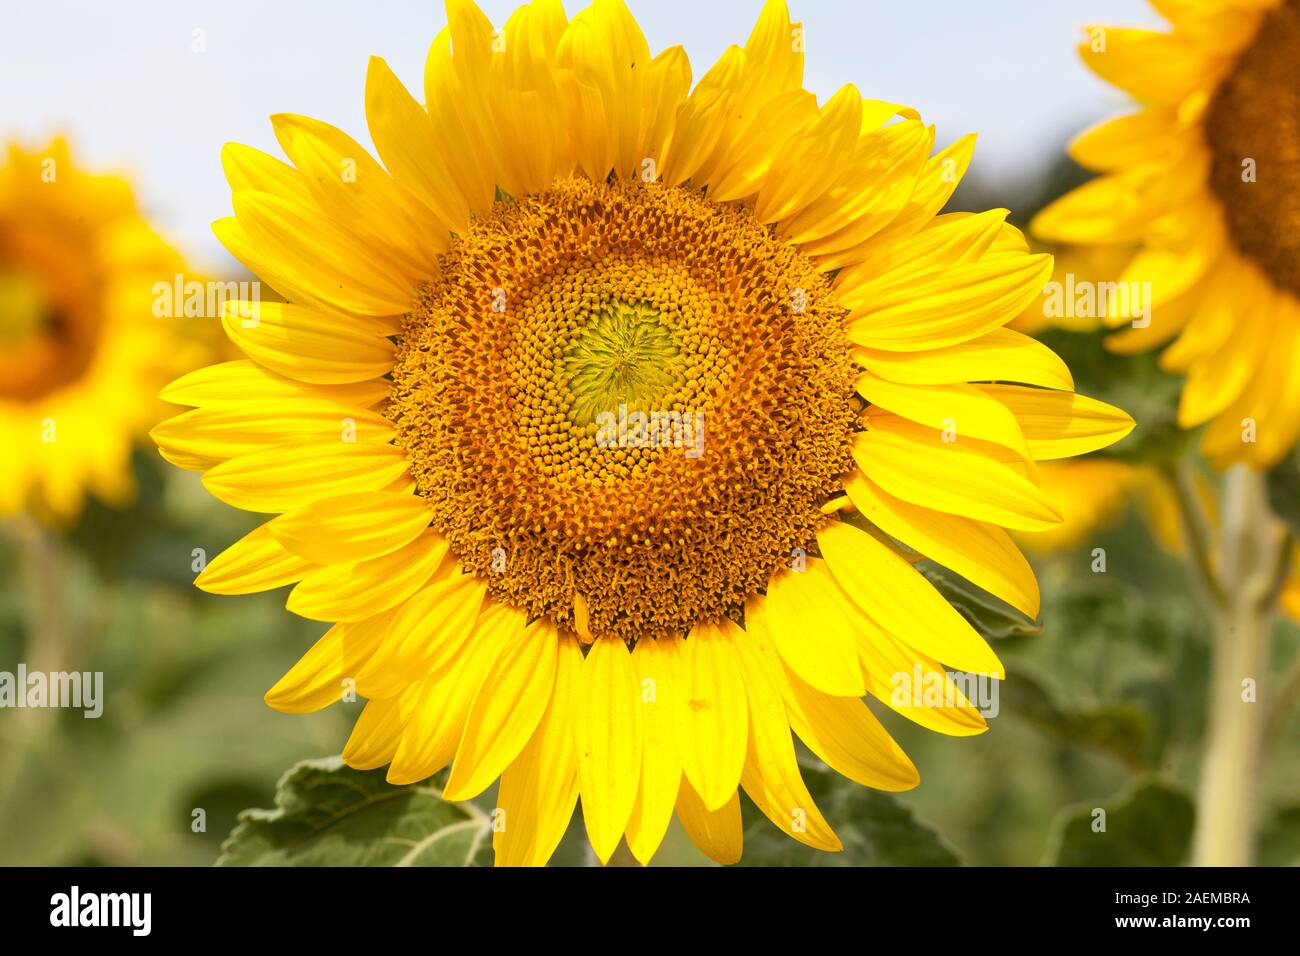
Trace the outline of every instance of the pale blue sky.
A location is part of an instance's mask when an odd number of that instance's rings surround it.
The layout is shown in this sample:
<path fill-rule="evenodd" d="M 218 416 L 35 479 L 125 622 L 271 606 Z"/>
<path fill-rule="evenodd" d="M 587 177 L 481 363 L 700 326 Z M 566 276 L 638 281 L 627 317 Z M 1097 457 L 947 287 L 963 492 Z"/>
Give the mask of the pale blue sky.
<path fill-rule="evenodd" d="M 445 20 L 439 0 L 140 0 L 121 3 L 74 0 L 15 3 L 5 0 L 0 13 L 0 138 L 19 136 L 30 143 L 59 129 L 69 134 L 79 155 L 93 163 L 131 172 L 145 206 L 169 235 L 199 261 L 218 267 L 225 260 L 208 224 L 231 208 L 217 157 L 222 143 L 234 139 L 278 153 L 266 116 L 277 111 L 299 112 L 329 120 L 368 144 L 362 106 L 367 55 L 381 54 L 411 89 L 418 90 L 427 45 Z M 1124 99 L 1083 70 L 1072 50 L 1086 22 L 1147 25 L 1158 22 L 1144 0 L 790 0 L 792 14 L 806 23 L 808 87 L 824 98 L 849 81 L 866 96 L 913 105 L 938 126 L 941 144 L 972 130 L 980 133 L 975 172 L 992 186 L 1036 178 L 1070 131 L 1121 107 Z M 762 0 L 628 0 L 655 50 L 681 42 L 698 78 L 730 42 L 743 42 Z M 481 4 L 495 23 L 504 23 L 514 0 L 487 0 Z M 194 30 L 203 29 L 207 50 L 192 51 Z M 570 15 L 583 4 L 568 2 Z"/>

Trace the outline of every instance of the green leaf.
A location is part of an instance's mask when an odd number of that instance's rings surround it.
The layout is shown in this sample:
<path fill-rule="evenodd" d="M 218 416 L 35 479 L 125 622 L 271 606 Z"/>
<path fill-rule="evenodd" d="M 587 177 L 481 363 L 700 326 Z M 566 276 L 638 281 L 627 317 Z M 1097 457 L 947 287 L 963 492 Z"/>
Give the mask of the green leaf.
<path fill-rule="evenodd" d="M 1055 866 L 1180 866 L 1189 853 L 1196 808 L 1189 796 L 1181 790 L 1156 780 L 1147 780 L 1140 783 L 1117 801 L 1101 807 L 1083 805 L 1063 812 L 1054 825 L 1046 861 Z"/>
<path fill-rule="evenodd" d="M 801 769 L 811 795 L 844 845 L 844 852 L 834 853 L 812 849 L 790 838 L 745 801 L 746 825 L 742 866 L 958 866 L 958 857 L 936 832 L 920 821 L 893 795 L 867 789 L 843 778 L 821 765 L 803 765 Z"/>
<path fill-rule="evenodd" d="M 1286 522 L 1294 533 L 1300 534 L 1300 453 L 1294 453 L 1269 472 L 1267 476 L 1267 484 L 1270 503 L 1274 513 Z"/>
<path fill-rule="evenodd" d="M 1120 701 L 1108 702 L 1085 708 L 1067 709 L 1060 706 L 1045 686 L 1022 667 L 1009 668 L 1008 677 L 1001 687 L 1002 702 L 1013 713 L 1060 741 L 1101 751 L 1115 757 L 1132 770 L 1140 771 L 1148 768 L 1154 749 L 1154 730 L 1148 713 L 1134 703 Z"/>
<path fill-rule="evenodd" d="M 1279 808 L 1262 826 L 1258 842 L 1258 863 L 1262 866 L 1300 866 L 1300 803 Z"/>
<path fill-rule="evenodd" d="M 489 818 L 470 804 L 446 802 L 432 781 L 406 786 L 389 785 L 382 770 L 363 772 L 347 768 L 339 757 L 300 762 L 286 773 L 278 785 L 275 810 L 247 809 L 224 845 L 218 866 L 449 866 L 486 865 L 491 860 L 491 824 Z"/>
<path fill-rule="evenodd" d="M 1027 617 L 1023 613 L 943 567 L 930 562 L 922 562 L 917 567 L 925 576 L 981 635 L 994 639 L 1003 639 L 1035 636 L 1042 632 L 1042 624 Z"/>

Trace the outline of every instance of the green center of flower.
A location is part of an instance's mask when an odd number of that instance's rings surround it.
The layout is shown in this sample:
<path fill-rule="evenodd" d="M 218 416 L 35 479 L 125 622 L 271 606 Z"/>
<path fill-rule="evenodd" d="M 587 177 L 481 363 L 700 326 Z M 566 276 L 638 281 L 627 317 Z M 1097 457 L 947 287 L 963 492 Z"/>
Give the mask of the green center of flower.
<path fill-rule="evenodd" d="M 652 305 L 614 301 L 577 335 L 565 353 L 564 368 L 573 399 L 570 413 L 575 424 L 583 425 L 595 422 L 602 413 L 617 414 L 621 405 L 629 409 L 651 410 L 668 395 L 676 384 L 679 351 L 670 329 L 659 321 L 659 313 Z"/>
<path fill-rule="evenodd" d="M 40 286 L 33 278 L 24 272 L 0 267 L 0 344 L 10 347 L 28 342 L 45 333 L 51 311 Z"/>

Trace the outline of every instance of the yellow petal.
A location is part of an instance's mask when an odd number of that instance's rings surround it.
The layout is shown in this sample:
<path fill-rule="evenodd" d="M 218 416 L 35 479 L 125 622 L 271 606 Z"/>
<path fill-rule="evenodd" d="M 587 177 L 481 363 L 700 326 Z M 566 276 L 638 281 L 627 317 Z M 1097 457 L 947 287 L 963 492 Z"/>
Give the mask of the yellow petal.
<path fill-rule="evenodd" d="M 321 564 L 340 564 L 366 560 L 388 554 L 411 542 L 428 527 L 429 515 L 427 504 L 421 496 L 392 492 L 362 492 L 317 500 L 273 520 L 270 524 L 271 532 L 288 550 Z"/>
<path fill-rule="evenodd" d="M 683 780 L 676 804 L 677 815 L 687 833 L 699 849 L 709 858 L 722 865 L 731 865 L 740 861 L 743 851 L 743 827 L 738 791 L 733 791 L 728 801 L 716 809 L 709 809 L 687 780 Z"/>
<path fill-rule="evenodd" d="M 394 347 L 382 328 L 361 318 L 348 319 L 334 314 L 289 304 L 273 303 L 227 303 L 222 319 L 227 335 L 242 351 L 264 367 L 291 378 L 318 384 L 353 383 L 383 377 L 394 365 Z"/>
<path fill-rule="evenodd" d="M 269 402 L 279 405 L 334 403 L 343 411 L 356 408 L 370 408 L 386 398 L 392 384 L 381 379 L 349 384 L 332 384 L 327 387 L 314 386 L 273 372 L 249 360 L 239 360 L 204 367 L 179 378 L 159 392 L 159 398 L 175 404 L 206 408 L 237 407 L 248 401 Z"/>
<path fill-rule="evenodd" d="M 408 463 L 402 450 L 390 444 L 357 443 L 334 440 L 269 448 L 263 451 L 235 458 L 215 466 L 204 475 L 203 484 L 218 500 L 245 510 L 270 513 L 290 511 L 314 500 L 351 492 L 378 491 L 388 487 L 407 473 Z"/>
<path fill-rule="evenodd" d="M 887 631 L 921 652 L 959 670 L 1004 676 L 1003 668 L 988 644 L 919 572 L 898 554 L 871 535 L 843 522 L 831 522 L 817 533 L 818 545 L 837 582 L 867 614 Z"/>
<path fill-rule="evenodd" d="M 314 299 L 350 313 L 379 316 L 404 313 L 414 302 L 415 277 L 403 275 L 393 262 L 338 226 L 319 210 L 268 193 L 240 190 L 232 196 L 236 215 L 251 247 L 279 264 L 307 288 Z"/>
<path fill-rule="evenodd" d="M 334 625 L 313 646 L 265 695 L 266 703 L 274 709 L 287 713 L 310 713 L 342 699 L 347 692 L 355 690 L 355 678 L 361 667 L 378 646 L 386 631 L 389 615 L 381 614 L 360 622 Z"/>
<path fill-rule="evenodd" d="M 916 386 L 895 383 L 866 371 L 857 379 L 856 388 L 859 394 L 871 404 L 890 411 L 902 417 L 937 430 L 954 429 L 959 433 L 997 443 L 1018 453 L 1027 461 L 1032 459 L 1030 448 L 1015 415 L 1002 404 L 973 385 L 961 384 Z"/>
<path fill-rule="evenodd" d="M 756 198 L 755 215 L 764 223 L 774 223 L 789 217 L 803 209 L 826 188 L 826 184 L 835 180 L 849 161 L 860 134 L 862 119 L 862 97 L 854 87 L 846 85 L 836 92 L 815 117 L 811 117 L 778 151 Z"/>
<path fill-rule="evenodd" d="M 753 634 L 748 633 L 734 644 L 744 677 L 749 708 L 749 730 L 746 759 L 740 782 L 758 808 L 781 829 L 796 840 L 819 849 L 833 851 L 842 849 L 842 845 L 819 811 L 801 776 L 778 680 L 770 671 L 775 661 L 765 656 L 757 647 Z M 762 600 L 751 598 L 751 606 Z"/>
<path fill-rule="evenodd" d="M 444 667 L 461 649 L 473 632 L 486 596 L 486 582 L 478 575 L 453 573 L 445 578 L 436 578 L 407 600 L 396 610 L 383 643 L 357 677 L 358 692 L 368 697 L 387 697 L 401 692 L 413 682 Z"/>
<path fill-rule="evenodd" d="M 230 546 L 207 565 L 194 581 L 195 585 L 208 593 L 230 595 L 251 593 L 278 588 L 301 579 L 315 567 L 312 563 L 288 551 L 273 537 L 267 524 L 263 524 Z"/>
<path fill-rule="evenodd" d="M 1019 332 L 999 327 L 974 339 L 933 350 L 902 352 L 858 348 L 854 350 L 855 359 L 865 368 L 882 377 L 896 382 L 919 385 L 990 381 L 1007 381 L 1052 388 L 1072 390 L 1074 385 L 1068 366 L 1046 346 Z"/>
<path fill-rule="evenodd" d="M 1103 79 L 1144 102 L 1175 105 L 1198 89 L 1210 88 L 1227 61 L 1208 54 L 1181 37 L 1142 29 L 1107 27 L 1093 27 L 1092 33 L 1099 31 L 1104 35 L 1104 45 L 1086 41 L 1077 48 L 1085 64 Z"/>
<path fill-rule="evenodd" d="M 277 140 L 297 167 L 318 207 L 338 226 L 364 244 L 369 253 L 416 285 L 428 278 L 436 266 L 436 254 L 446 249 L 451 240 L 445 227 L 440 229 L 432 213 L 393 179 L 354 138 L 326 123 L 305 116 L 278 114 L 271 117 Z"/>
<path fill-rule="evenodd" d="M 641 769 L 643 740 L 639 686 L 629 652 L 621 640 L 597 639 L 590 648 L 580 673 L 574 727 L 583 814 L 589 839 L 597 857 L 606 863 L 618 845 L 637 795 Z"/>
<path fill-rule="evenodd" d="M 778 224 L 777 232 L 812 258 L 824 269 L 841 268 L 845 263 L 858 261 L 868 240 L 897 217 L 913 193 L 917 176 L 933 147 L 934 129 L 918 121 L 905 121 L 866 133 L 858 140 L 853 158 L 837 181 L 799 212 Z M 864 101 L 864 125 L 868 124 L 865 107 L 869 101 Z"/>
<path fill-rule="evenodd" d="M 878 295 L 887 288 L 910 284 L 956 265 L 980 262 L 1001 233 L 1008 211 L 1004 209 L 993 209 L 978 214 L 952 213 L 937 217 L 915 235 L 907 239 L 873 248 L 862 260 L 838 273 L 834 285 L 842 303 L 851 307 L 858 301 Z"/>
<path fill-rule="evenodd" d="M 991 524 L 940 512 L 904 501 L 888 493 L 856 471 L 845 482 L 845 489 L 851 501 L 863 516 L 889 535 L 1012 605 L 1032 618 L 1038 615 L 1040 603 L 1039 589 L 1031 567 L 1003 529 Z"/>
<path fill-rule="evenodd" d="M 639 679 L 644 739 L 641 779 L 636 802 L 626 828 L 627 843 L 635 858 L 647 865 L 661 843 L 670 823 L 682 776 L 682 764 L 676 741 L 677 698 L 682 691 L 678 662 L 680 640 L 672 638 L 639 640 L 633 651 L 633 663 Z"/>
<path fill-rule="evenodd" d="M 436 571 L 448 552 L 447 540 L 431 528 L 412 542 L 388 554 L 355 563 L 338 563 L 326 565 L 307 574 L 291 592 L 286 602 L 287 610 L 313 620 L 343 622 L 360 620 L 396 606 L 411 597 Z"/>
<path fill-rule="evenodd" d="M 786 663 L 807 682 L 827 693 L 849 696 L 861 696 L 865 691 L 849 619 L 844 614 L 834 582 L 821 563 L 813 559 L 805 559 L 805 570 L 782 570 L 769 580 L 766 600 L 758 611 L 763 616 L 774 643 Z"/>
<path fill-rule="evenodd" d="M 681 647 L 680 692 L 675 700 L 676 716 L 675 735 L 684 773 L 709 809 L 718 809 L 730 799 L 738 786 L 745 755 L 748 724 L 744 682 L 733 644 L 745 635 L 730 620 L 718 624 L 703 622 L 697 624 Z"/>
<path fill-rule="evenodd" d="M 526 613 L 503 604 L 494 604 L 480 617 L 471 640 L 467 641 L 462 651 L 443 668 L 426 678 L 421 685 L 413 685 L 406 693 L 411 695 L 412 709 L 387 775 L 388 782 L 400 785 L 423 780 L 446 766 L 451 760 L 463 735 L 471 705 L 492 663 L 508 653 L 526 623 Z"/>
<path fill-rule="evenodd" d="M 387 700 L 371 700 L 366 703 L 343 750 L 342 758 L 346 765 L 356 770 L 372 770 L 385 765 L 391 761 L 399 743 L 403 726 L 400 702 L 395 698 Z"/>
<path fill-rule="evenodd" d="M 396 435 L 392 425 L 376 412 L 358 409 L 344 409 L 331 400 L 317 402 L 304 401 L 284 406 L 268 402 L 248 401 L 236 406 L 194 409 L 160 423 L 149 434 L 161 450 L 175 454 L 225 460 L 260 452 L 272 447 L 296 443 L 329 441 L 386 444 Z"/>
<path fill-rule="evenodd" d="M 455 801 L 472 799 L 487 788 L 519 754 L 532 736 L 548 704 L 555 682 L 560 635 L 554 625 L 545 619 L 539 619 L 511 638 L 507 652 L 490 664 L 487 676 L 474 698 L 444 793 L 446 798 Z"/>
<path fill-rule="evenodd" d="M 310 202 L 310 196 L 301 178 L 293 167 L 257 149 L 239 143 L 227 143 L 222 147 L 221 158 L 224 173 L 232 190 L 251 190 L 271 193 L 290 199 L 306 202 Z"/>
<path fill-rule="evenodd" d="M 469 204 L 458 190 L 438 147 L 433 124 L 423 108 L 401 83 L 381 57 L 371 57 L 366 74 L 365 98 L 368 127 L 381 159 L 395 178 L 422 200 L 446 230 L 462 232 L 469 219 Z"/>
<path fill-rule="evenodd" d="M 979 337 L 1005 324 L 1038 296 L 1051 275 L 1052 257 L 1044 254 L 1019 257 L 996 258 L 953 268 L 903 289 L 882 289 L 879 294 L 864 295 L 851 310 L 847 328 L 850 340 L 865 347 L 894 351 L 934 349 Z"/>
<path fill-rule="evenodd" d="M 1019 473 L 958 441 L 943 442 L 938 432 L 932 432 L 932 437 L 909 432 L 890 422 L 887 427 L 874 427 L 856 437 L 852 453 L 865 475 L 892 495 L 911 503 L 1005 527 L 1027 530 L 1046 530 L 1060 521 L 1060 516 L 1040 489 Z"/>
<path fill-rule="evenodd" d="M 501 826 L 494 829 L 493 841 L 496 866 L 541 866 L 548 860 L 564 835 L 578 798 L 577 765 L 573 730 L 578 676 L 584 662 L 580 646 L 572 635 L 561 635 L 553 690 L 547 709 L 528 743 L 502 775 L 496 805 L 505 815 Z"/>
<path fill-rule="evenodd" d="M 907 204 L 893 222 L 870 242 L 884 244 L 910 236 L 930 222 L 949 201 L 970 165 L 976 141 L 975 134 L 968 134 L 937 153 L 926 162 L 916 180 L 916 186 Z"/>
<path fill-rule="evenodd" d="M 984 718 L 966 697 L 941 664 L 911 647 L 903 640 L 892 635 L 864 613 L 859 613 L 857 632 L 858 646 L 870 694 L 897 712 L 921 726 L 939 733 L 956 736 L 968 736 L 984 732 L 988 728 Z"/>
<path fill-rule="evenodd" d="M 803 742 L 828 765 L 851 780 L 879 789 L 893 791 L 909 789 L 919 781 L 915 767 L 859 698 L 834 696 L 821 693 L 800 679 L 780 658 L 762 614 L 754 613 L 762 604 L 752 599 L 746 607 L 746 635 L 753 649 L 763 657 L 769 673 L 779 684 L 791 727 Z"/>
<path fill-rule="evenodd" d="M 1069 152 L 1073 159 L 1086 168 L 1103 172 L 1157 159 L 1170 150 L 1170 140 L 1181 132 L 1174 109 L 1148 109 L 1131 114 L 1109 119 L 1083 132 L 1070 143 Z"/>
<path fill-rule="evenodd" d="M 1109 446 L 1125 437 L 1135 426 L 1133 419 L 1120 409 L 1073 392 L 1029 388 L 1015 385 L 989 385 L 975 386 L 1008 407 L 1020 423 L 1034 457 L 1040 461 L 1078 456 Z"/>

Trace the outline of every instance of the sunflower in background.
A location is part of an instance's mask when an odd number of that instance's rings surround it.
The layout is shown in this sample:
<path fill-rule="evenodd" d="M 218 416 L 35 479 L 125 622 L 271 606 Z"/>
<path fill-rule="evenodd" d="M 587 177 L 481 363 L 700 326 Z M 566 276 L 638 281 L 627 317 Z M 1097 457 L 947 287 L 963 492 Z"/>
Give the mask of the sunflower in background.
<path fill-rule="evenodd" d="M 1050 242 L 1140 247 L 1118 280 L 1151 284 L 1151 321 L 1113 336 L 1108 345 L 1117 352 L 1141 351 L 1175 339 L 1160 359 L 1163 368 L 1187 375 L 1179 409 L 1179 424 L 1190 429 L 1208 421 L 1202 448 L 1218 468 L 1239 462 L 1268 468 L 1286 454 L 1300 434 L 1300 378 L 1294 367 L 1300 352 L 1300 185 L 1295 118 L 1300 112 L 1300 0 L 1151 0 L 1174 28 L 1170 32 L 1094 27 L 1080 49 L 1089 68 L 1142 103 L 1140 110 L 1085 131 L 1070 147 L 1074 160 L 1102 175 L 1048 206 L 1031 224 L 1031 232 Z M 1111 314 L 1112 326 L 1126 324 L 1127 316 Z"/>
<path fill-rule="evenodd" d="M 939 215 L 971 160 L 971 136 L 933 155 L 934 132 L 913 110 L 843 89 L 822 105 L 803 86 L 803 33 L 780 2 L 767 3 L 746 45 L 731 47 L 695 85 L 681 47 L 652 55 L 623 3 L 600 0 L 569 21 L 557 1 L 521 7 L 499 32 L 468 0 L 453 0 L 426 62 L 423 105 L 375 58 L 364 91 L 369 127 L 384 167 L 343 131 L 298 115 L 272 118 L 289 164 L 238 144 L 222 154 L 236 214 L 214 225 L 223 244 L 289 301 L 230 308 L 224 327 L 249 358 L 191 373 L 162 394 L 191 409 L 152 432 L 167 459 L 197 470 L 217 499 L 273 517 L 213 560 L 195 582 L 210 593 L 239 594 L 291 585 L 289 610 L 334 625 L 266 697 L 286 713 L 323 709 L 349 684 L 368 701 L 343 752 L 347 764 L 411 783 L 451 766 L 445 797 L 471 799 L 500 778 L 496 862 L 541 865 L 553 854 L 579 799 L 594 852 L 607 861 L 623 838 L 642 863 L 654 856 L 674 813 L 704 852 L 725 863 L 741 857 L 740 788 L 792 838 L 827 851 L 841 846 L 800 779 L 791 732 L 846 778 L 887 791 L 914 787 L 919 774 L 863 700 L 868 693 L 925 727 L 960 736 L 986 727 L 941 667 L 1002 677 L 995 653 L 915 567 L 918 554 L 938 561 L 1032 616 L 1040 603 L 1032 571 L 1004 529 L 1043 530 L 1061 521 L 1039 484 L 1038 461 L 1087 453 L 1122 438 L 1133 425 L 1124 412 L 1075 394 L 1068 369 L 1049 349 L 1003 326 L 1040 294 L 1052 257 L 1032 254 L 1003 211 Z M 917 669 L 951 689 L 951 707 L 897 701 L 891 678 Z"/>
<path fill-rule="evenodd" d="M 179 343 L 169 319 L 154 318 L 154 284 L 182 271 L 180 256 L 141 218 L 128 183 L 118 176 L 89 174 L 74 165 L 65 141 L 56 138 L 46 149 L 29 151 L 12 144 L 0 173 L 0 445 L 5 451 L 0 471 L 0 516 L 26 510 L 58 524 L 75 518 L 89 492 L 110 504 L 125 504 L 135 491 L 130 461 L 132 445 L 158 416 L 157 388 L 199 359 L 192 344 Z"/>

